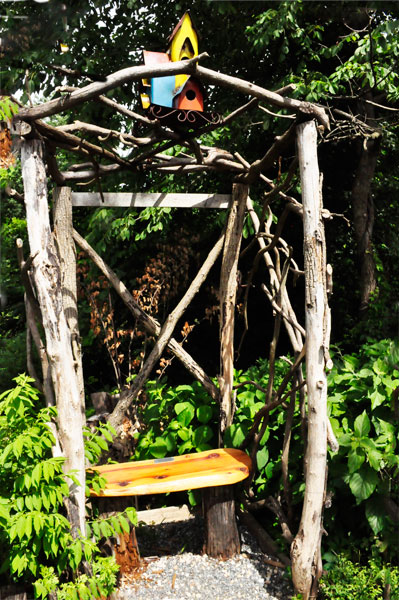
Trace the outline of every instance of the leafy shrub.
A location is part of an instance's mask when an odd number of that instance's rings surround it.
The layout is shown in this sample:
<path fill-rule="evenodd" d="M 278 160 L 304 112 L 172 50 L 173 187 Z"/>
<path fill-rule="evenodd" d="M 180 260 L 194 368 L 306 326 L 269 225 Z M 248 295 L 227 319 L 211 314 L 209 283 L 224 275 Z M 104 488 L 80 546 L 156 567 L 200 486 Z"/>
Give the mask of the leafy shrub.
<path fill-rule="evenodd" d="M 175 452 L 181 454 L 193 451 L 202 451 L 214 448 L 217 440 L 217 410 L 216 403 L 210 397 L 199 383 L 195 382 L 191 385 L 181 385 L 174 388 L 167 387 L 166 380 L 158 382 L 154 381 L 147 383 L 146 392 L 147 402 L 142 411 L 142 419 L 146 428 L 138 437 L 135 455 L 135 459 L 161 458 Z"/>
<path fill-rule="evenodd" d="M 334 517 L 336 526 L 340 525 L 341 520 L 346 523 L 345 512 L 352 521 L 349 530 L 354 524 L 353 518 L 359 519 L 359 511 L 356 506 L 362 506 L 361 521 L 369 524 L 369 531 L 364 531 L 363 536 L 372 533 L 371 538 L 377 546 L 379 550 L 394 554 L 397 550 L 397 539 L 393 524 L 386 509 L 386 503 L 397 497 L 399 492 L 398 480 L 399 458 L 397 451 L 398 433 L 395 421 L 395 413 L 398 409 L 399 375 L 399 346 L 388 339 L 375 343 L 368 343 L 362 346 L 358 355 L 336 356 L 336 363 L 329 376 L 329 410 L 332 425 L 340 446 L 339 452 L 331 457 L 329 486 L 338 498 L 338 507 Z M 352 494 L 353 502 L 348 494 Z"/>
<path fill-rule="evenodd" d="M 399 568 L 387 565 L 383 568 L 376 562 L 371 560 L 367 566 L 362 566 L 352 562 L 343 556 L 339 556 L 336 563 L 332 569 L 325 573 L 320 582 L 320 591 L 322 600 L 380 600 L 384 597 L 384 588 L 387 584 L 390 585 L 390 595 L 392 599 L 399 597 Z"/>
<path fill-rule="evenodd" d="M 56 416 L 56 409 L 52 407 L 41 408 L 39 394 L 31 385 L 32 380 L 24 375 L 15 378 L 16 386 L 0 395 L 0 552 L 1 572 L 6 573 L 11 580 L 34 584 L 35 598 L 45 598 L 56 589 L 59 598 L 87 599 L 107 596 L 115 586 L 117 567 L 113 559 L 103 559 L 95 539 L 130 530 L 124 515 L 93 521 L 89 524 L 88 532 L 93 538 L 82 537 L 74 539 L 71 534 L 70 525 L 65 516 L 63 502 L 69 493 L 66 477 L 62 470 L 64 459 L 52 457 L 51 452 L 54 440 L 49 424 Z M 89 442 L 89 453 L 95 458 L 97 449 L 104 447 L 104 440 L 98 443 L 99 436 L 91 436 Z M 89 563 L 94 575 L 89 577 L 78 572 L 82 561 Z M 135 509 L 126 509 L 125 514 L 133 523 L 135 519 Z M 100 431 L 101 435 L 109 435 L 109 432 Z M 74 478 L 73 473 L 68 473 L 69 478 Z"/>
<path fill-rule="evenodd" d="M 332 425 L 341 447 L 336 454 L 330 452 L 328 488 L 332 496 L 332 507 L 325 512 L 325 524 L 330 536 L 322 541 L 327 545 L 323 558 L 326 564 L 334 560 L 334 553 L 347 549 L 356 560 L 384 552 L 385 560 L 396 555 L 397 547 L 394 524 L 386 511 L 386 502 L 398 496 L 398 476 L 399 458 L 397 452 L 398 433 L 395 424 L 395 413 L 398 409 L 399 379 L 399 348 L 391 340 L 382 341 L 363 345 L 357 354 L 341 356 L 337 351 L 334 357 L 335 365 L 328 377 L 329 386 L 328 409 Z M 164 381 L 148 383 L 146 391 L 146 403 L 142 409 L 143 431 L 138 435 L 135 459 L 157 458 L 172 454 L 210 449 L 217 444 L 218 407 L 198 382 L 172 388 Z M 280 495 L 284 501 L 281 473 L 281 457 L 286 419 L 286 407 L 280 406 L 272 411 L 256 457 L 257 468 L 252 487 L 256 499 Z M 224 444 L 230 447 L 240 447 L 253 423 L 254 414 L 264 405 L 264 393 L 258 386 L 266 389 L 268 380 L 268 361 L 260 360 L 245 372 L 236 371 L 234 383 L 237 387 L 235 422 L 225 431 Z M 304 491 L 303 470 L 303 442 L 300 429 L 299 403 L 295 407 L 291 435 L 289 475 L 293 507 L 300 506 Z M 287 363 L 280 358 L 276 363 L 275 388 L 279 385 L 288 369 Z M 278 536 L 280 528 L 277 519 L 272 523 Z M 294 522 L 300 515 L 294 509 Z"/>

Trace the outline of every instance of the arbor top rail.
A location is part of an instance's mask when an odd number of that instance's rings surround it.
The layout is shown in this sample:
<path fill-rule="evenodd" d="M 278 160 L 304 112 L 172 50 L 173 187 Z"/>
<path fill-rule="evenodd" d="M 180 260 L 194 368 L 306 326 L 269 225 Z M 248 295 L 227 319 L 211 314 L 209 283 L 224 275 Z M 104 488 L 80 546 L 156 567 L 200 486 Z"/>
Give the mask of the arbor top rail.
<path fill-rule="evenodd" d="M 72 192 L 72 207 L 78 207 L 133 208 L 158 207 L 187 208 L 204 208 L 227 209 L 231 200 L 231 194 L 179 193 L 106 193 L 78 192 Z"/>

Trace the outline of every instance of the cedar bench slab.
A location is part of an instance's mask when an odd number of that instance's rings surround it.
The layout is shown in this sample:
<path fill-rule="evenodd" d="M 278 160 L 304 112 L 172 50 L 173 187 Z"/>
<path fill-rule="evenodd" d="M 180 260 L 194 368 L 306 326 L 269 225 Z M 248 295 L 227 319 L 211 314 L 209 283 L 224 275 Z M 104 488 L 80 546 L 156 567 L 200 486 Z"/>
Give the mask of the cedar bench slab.
<path fill-rule="evenodd" d="M 91 489 L 91 496 L 122 496 L 155 494 L 234 484 L 248 477 L 251 467 L 251 458 L 244 452 L 237 449 L 222 448 L 192 454 L 133 462 L 106 465 L 90 468 L 96 471 L 107 480 L 106 486 L 99 494 Z"/>

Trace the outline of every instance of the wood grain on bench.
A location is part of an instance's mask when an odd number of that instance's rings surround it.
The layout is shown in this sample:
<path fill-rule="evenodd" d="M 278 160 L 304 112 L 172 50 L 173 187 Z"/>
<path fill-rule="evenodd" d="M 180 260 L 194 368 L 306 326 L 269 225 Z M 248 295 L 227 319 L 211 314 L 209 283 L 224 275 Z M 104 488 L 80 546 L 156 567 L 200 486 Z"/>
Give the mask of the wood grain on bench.
<path fill-rule="evenodd" d="M 105 465 L 91 468 L 99 472 L 107 481 L 106 487 L 98 494 L 92 489 L 91 496 L 121 496 L 153 494 L 234 484 L 248 477 L 251 467 L 251 459 L 245 452 L 235 449 L 221 448 L 192 454 L 133 462 Z"/>

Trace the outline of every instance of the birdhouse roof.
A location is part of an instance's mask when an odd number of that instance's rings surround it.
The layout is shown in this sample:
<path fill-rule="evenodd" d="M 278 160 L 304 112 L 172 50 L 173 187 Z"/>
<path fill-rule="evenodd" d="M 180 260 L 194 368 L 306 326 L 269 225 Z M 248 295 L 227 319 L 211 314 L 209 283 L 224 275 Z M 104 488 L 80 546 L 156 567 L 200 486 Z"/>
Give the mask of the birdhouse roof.
<path fill-rule="evenodd" d="M 169 37 L 168 39 L 168 43 L 170 44 L 182 26 L 186 15 L 189 17 L 191 25 L 196 34 L 198 38 L 200 37 L 197 29 L 192 19 L 190 14 L 190 10 L 187 10 L 183 15 L 176 26 L 175 27 L 172 33 Z"/>

